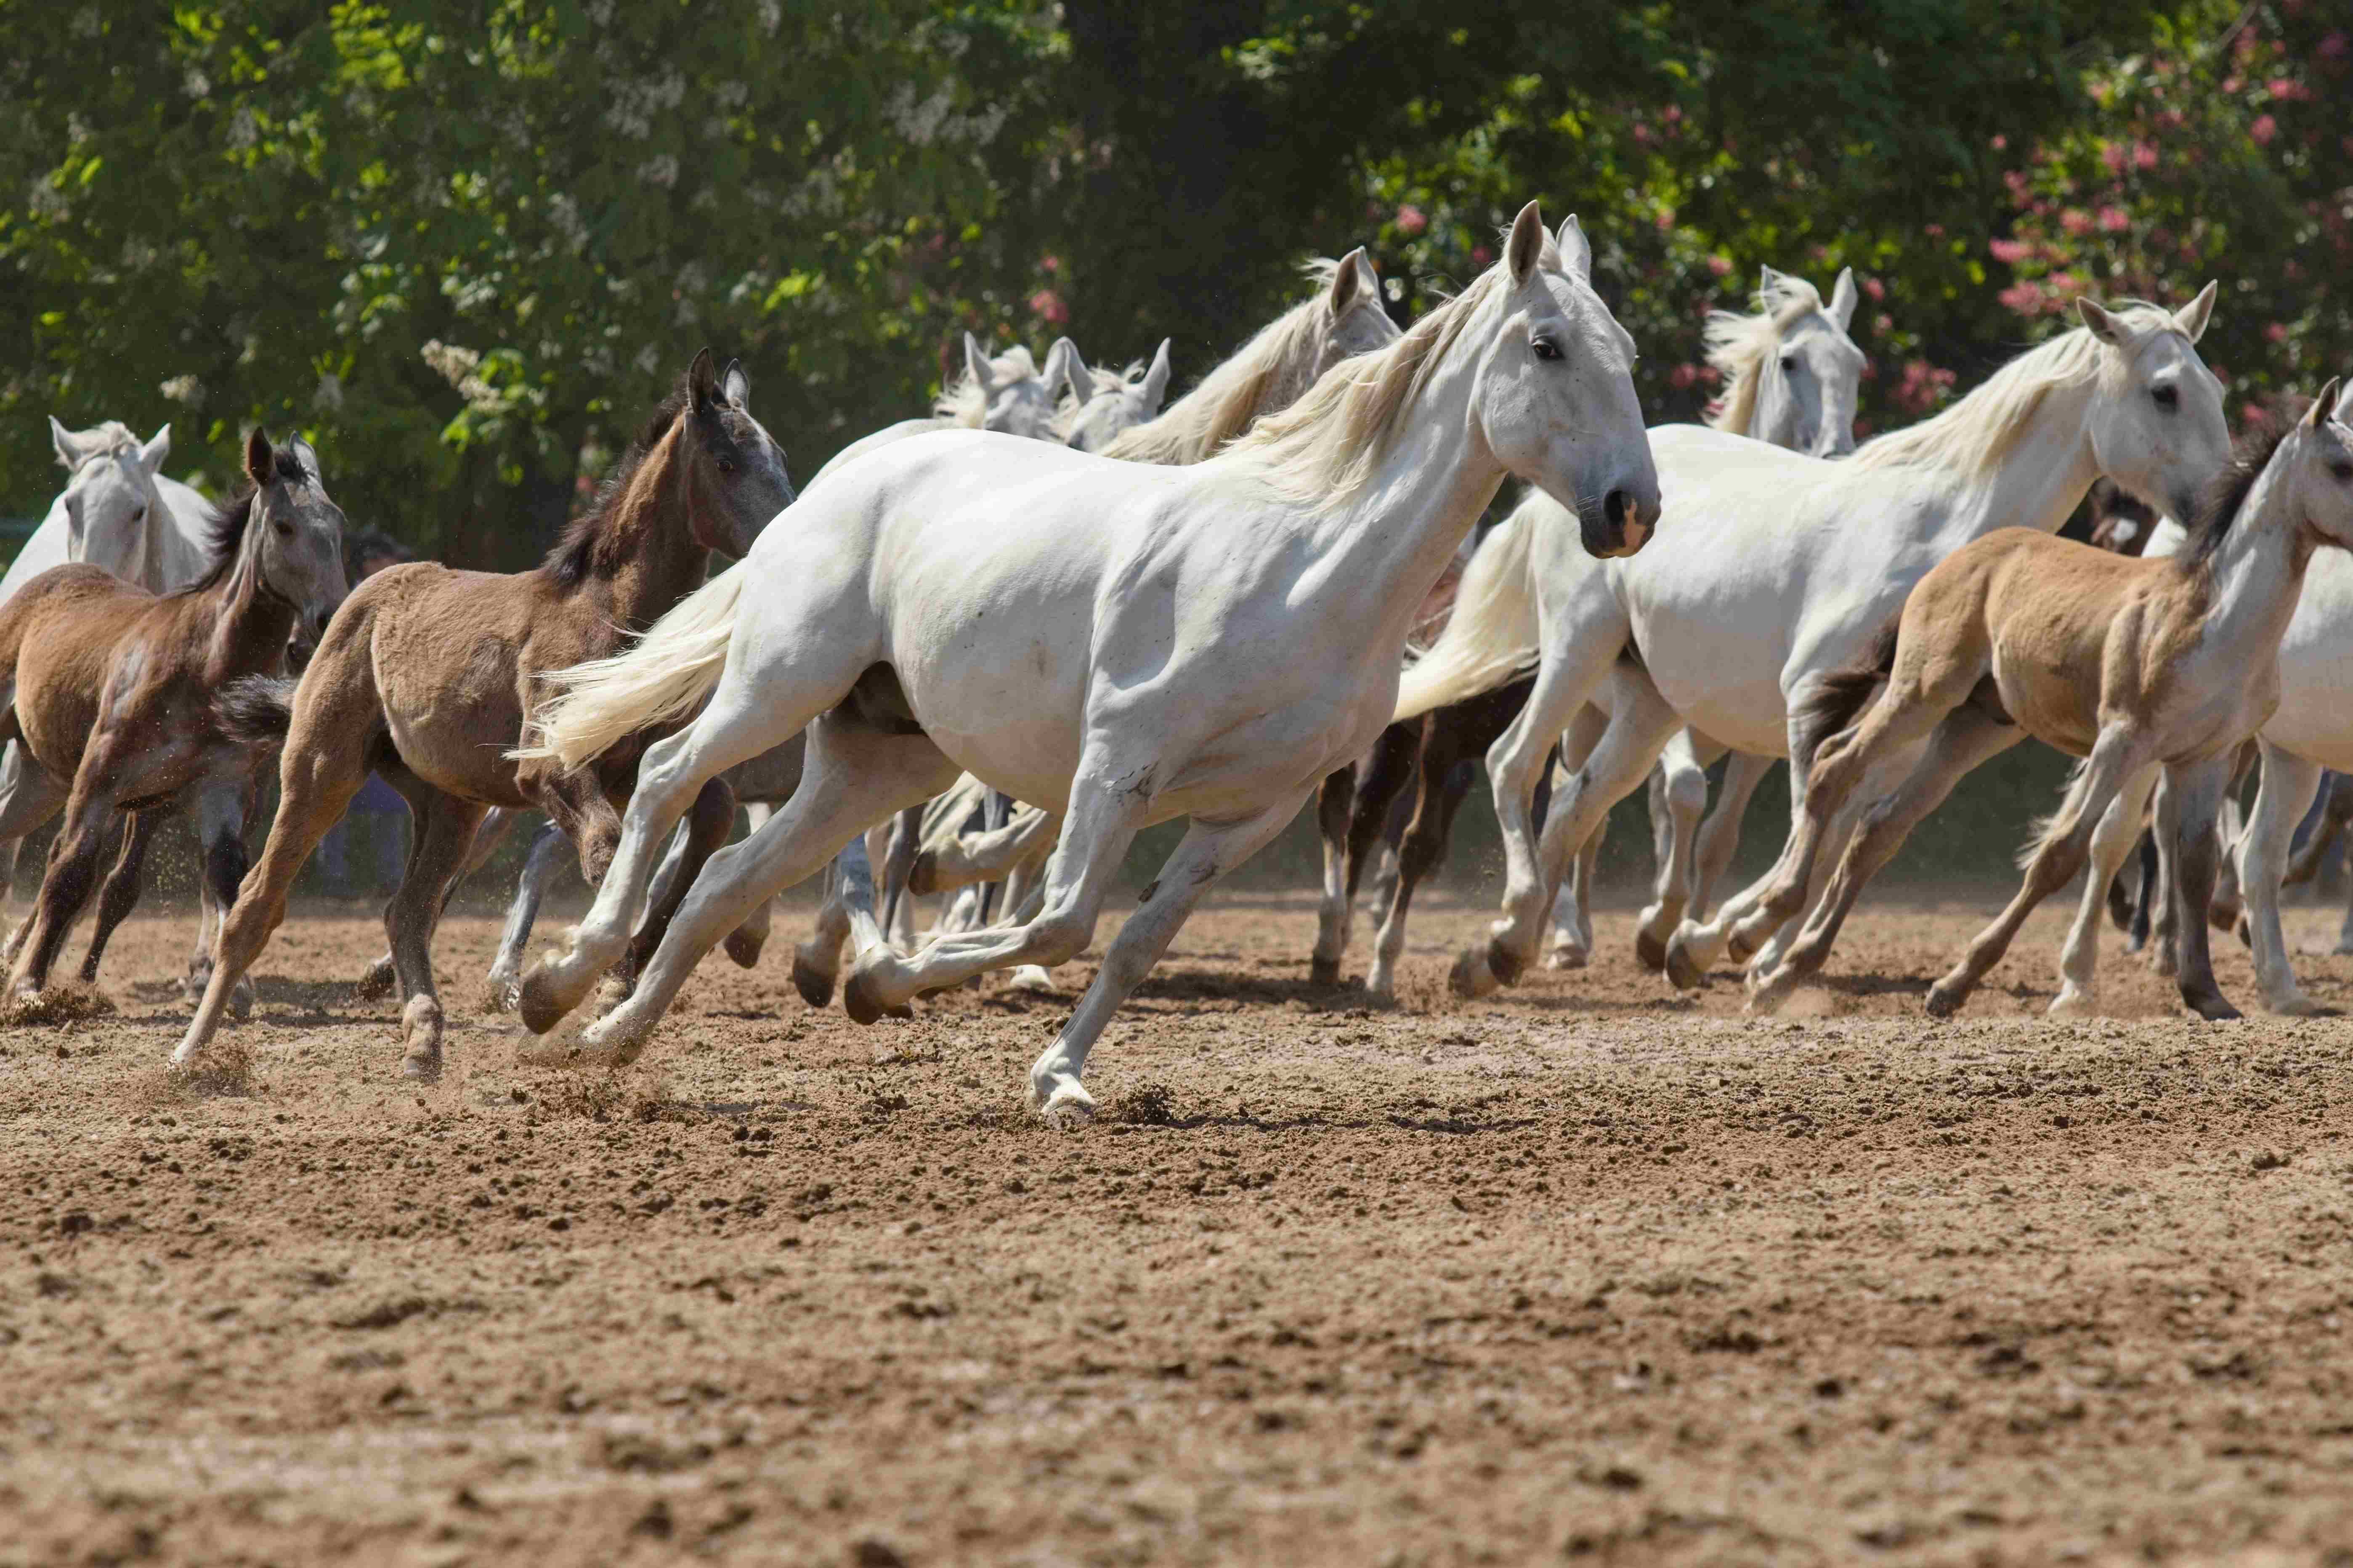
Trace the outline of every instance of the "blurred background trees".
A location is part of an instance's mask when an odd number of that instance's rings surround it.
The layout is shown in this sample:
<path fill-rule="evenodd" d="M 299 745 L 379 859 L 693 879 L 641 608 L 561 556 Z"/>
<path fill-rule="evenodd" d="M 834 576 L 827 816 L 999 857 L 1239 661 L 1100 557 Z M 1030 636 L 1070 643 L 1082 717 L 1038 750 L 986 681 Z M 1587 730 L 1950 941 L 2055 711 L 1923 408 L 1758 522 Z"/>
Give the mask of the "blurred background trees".
<path fill-rule="evenodd" d="M 312 431 L 352 517 L 459 564 L 516 566 L 532 559 L 696 345 L 742 356 L 798 476 L 862 432 L 923 409 L 965 330 L 1039 348 L 1067 330 L 1097 362 L 1120 362 L 1172 335 L 1181 387 L 1298 293 L 1301 260 L 1369 244 L 1402 318 L 1476 274 L 1520 201 L 1579 212 L 1599 249 L 1598 281 L 1643 347 L 1639 374 L 1653 419 L 1694 417 L 1712 393 L 1697 348 L 1704 310 L 1740 305 L 1764 262 L 1827 282 L 1852 264 L 1867 294 L 1856 334 L 1874 362 L 1862 416 L 1875 429 L 1918 418 L 2065 316 L 2076 292 L 2184 300 L 2211 275 L 2224 284 L 2209 353 L 2242 404 L 2353 364 L 2344 280 L 2353 259 L 2352 64 L 2342 8 L 2306 3 L 1946 0 L 1535 6 L 1476 0 L 1205 0 L 1190 5 L 643 0 L 174 4 L 116 0 L 0 8 L 0 515 L 37 515 L 58 485 L 42 416 L 174 426 L 174 471 L 227 481 L 244 426 Z"/>

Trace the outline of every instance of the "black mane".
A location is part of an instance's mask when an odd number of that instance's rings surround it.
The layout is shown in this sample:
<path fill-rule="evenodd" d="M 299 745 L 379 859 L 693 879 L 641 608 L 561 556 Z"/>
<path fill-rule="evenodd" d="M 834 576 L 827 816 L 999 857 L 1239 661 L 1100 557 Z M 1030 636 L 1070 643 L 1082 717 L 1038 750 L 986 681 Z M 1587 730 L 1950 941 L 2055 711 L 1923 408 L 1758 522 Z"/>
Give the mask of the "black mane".
<path fill-rule="evenodd" d="M 2295 424 L 2292 419 L 2269 418 L 2251 424 L 2236 445 L 2230 464 L 2210 487 L 2200 517 L 2187 529 L 2188 536 L 2178 558 L 2187 569 L 2206 565 L 2226 539 L 2253 489 Z"/>
<path fill-rule="evenodd" d="M 562 535 L 543 561 L 543 567 L 561 587 L 575 588 L 597 574 L 602 546 L 607 542 L 608 512 L 635 473 L 690 404 L 690 394 L 682 378 L 680 384 L 653 409 L 641 430 L 599 487 L 588 510 L 566 524 Z"/>
<path fill-rule="evenodd" d="M 259 489 L 248 478 L 239 489 L 214 508 L 199 526 L 207 561 L 197 579 L 172 592 L 174 596 L 198 593 L 216 585 L 229 572 L 236 563 Z"/>

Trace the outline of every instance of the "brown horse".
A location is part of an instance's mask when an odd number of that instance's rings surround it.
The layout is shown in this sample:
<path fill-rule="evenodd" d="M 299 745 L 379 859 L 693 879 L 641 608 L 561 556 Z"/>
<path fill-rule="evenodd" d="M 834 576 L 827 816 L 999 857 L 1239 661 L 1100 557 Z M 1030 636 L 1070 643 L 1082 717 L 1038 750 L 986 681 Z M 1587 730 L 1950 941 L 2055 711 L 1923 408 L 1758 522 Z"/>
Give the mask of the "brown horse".
<path fill-rule="evenodd" d="M 159 595 L 87 563 L 59 566 L 37 577 L 0 609 L 0 743 L 21 738 L 47 789 L 29 792 L 50 805 L 63 793 L 66 812 L 33 913 L 13 938 L 16 994 L 37 995 L 90 893 L 104 847 L 119 842 L 118 860 L 106 879 L 82 979 L 93 980 L 111 933 L 136 901 L 145 848 L 166 810 L 194 794 L 205 802 L 205 876 L 225 908 L 245 869 L 242 831 L 259 754 L 224 727 L 215 713 L 216 696 L 234 680 L 280 668 L 299 617 L 315 633 L 344 595 L 341 512 L 322 487 L 315 453 L 300 439 L 276 451 L 258 429 L 248 437 L 245 460 L 248 487 L 214 515 L 209 566 L 193 584 Z"/>
<path fill-rule="evenodd" d="M 545 672 L 611 654 L 702 583 L 711 550 L 741 556 L 763 525 L 794 499 L 780 450 L 748 410 L 748 382 L 734 365 L 717 377 L 707 349 L 652 416 L 587 515 L 575 521 L 541 567 L 514 575 L 455 571 L 429 562 L 390 567 L 365 581 L 334 618 L 300 683 L 245 683 L 226 704 L 243 731 L 259 738 L 282 726 L 281 799 L 268 843 L 224 922 L 217 967 L 174 1061 L 185 1062 L 217 1027 L 229 985 L 250 966 L 284 915 L 286 894 L 299 868 L 373 768 L 406 798 L 417 826 L 406 873 L 386 908 L 385 923 L 403 997 L 404 1071 L 428 1081 L 441 1071 L 443 1022 L 428 952 L 446 889 L 491 807 L 543 809 L 573 839 L 590 883 L 602 878 L 620 831 L 616 808 L 633 789 L 638 746 L 627 741 L 576 773 L 510 760 Z M 693 805 L 688 866 L 676 897 L 733 826 L 733 802 L 724 784 L 715 779 Z M 656 942 L 668 913 L 658 909 L 646 931 Z"/>
<path fill-rule="evenodd" d="M 2027 852 L 2021 890 L 1926 997 L 1931 1016 L 1949 1016 L 2000 958 L 2031 909 L 2091 861 L 2094 870 L 2063 952 L 2057 1016 L 2092 1011 L 2098 908 L 2161 772 L 2158 835 L 2174 845 L 2179 986 L 2185 1003 L 2207 1019 L 2238 1016 L 2214 984 L 2204 932 L 2219 850 L 2213 823 L 2242 743 L 2269 721 L 2280 699 L 2278 649 L 2316 547 L 2353 547 L 2353 437 L 2334 381 L 2295 426 L 2252 436 L 2177 558 L 2125 558 L 2027 529 L 2001 529 L 1961 547 L 1919 580 L 1872 662 L 1835 675 L 1802 711 L 1799 742 L 1810 755 L 1802 812 L 1767 894 L 1765 910 L 1783 918 L 1799 910 L 1828 822 L 1881 763 L 1926 741 L 1919 763 L 1865 813 L 1804 931 L 1751 994 L 1754 1005 L 1768 1008 L 1819 969 L 1862 888 L 1964 773 L 2030 735 L 2083 759 L 2063 804 Z"/>

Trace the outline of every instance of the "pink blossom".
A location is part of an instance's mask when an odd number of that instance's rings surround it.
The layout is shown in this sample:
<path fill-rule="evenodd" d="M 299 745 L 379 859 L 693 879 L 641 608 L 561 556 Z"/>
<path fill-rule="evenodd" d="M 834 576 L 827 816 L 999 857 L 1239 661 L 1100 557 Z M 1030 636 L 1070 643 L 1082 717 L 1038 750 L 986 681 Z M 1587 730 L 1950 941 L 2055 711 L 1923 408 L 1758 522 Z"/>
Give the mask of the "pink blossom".
<path fill-rule="evenodd" d="M 1060 265 L 1059 256 L 1050 254 L 1041 257 L 1039 265 L 1042 270 L 1050 274 L 1058 273 Z"/>
<path fill-rule="evenodd" d="M 1683 116 L 1679 105 L 1669 104 L 1662 112 L 1662 117 L 1666 123 L 1672 124 L 1679 123 Z"/>
<path fill-rule="evenodd" d="M 1031 312 L 1049 323 L 1058 325 L 1066 323 L 1069 319 L 1069 309 L 1058 293 L 1051 289 L 1039 289 L 1029 297 L 1027 304 Z"/>
<path fill-rule="evenodd" d="M 2158 153 L 2154 144 L 2145 140 L 2138 140 L 2133 143 L 2133 161 L 2136 167 L 2142 170 L 2153 169 L 2158 163 Z"/>
<path fill-rule="evenodd" d="M 2235 94 L 2241 90 L 2243 86 L 2243 81 L 2240 77 L 2233 75 L 2224 79 L 2221 84 L 2221 90 L 2227 94 Z"/>
<path fill-rule="evenodd" d="M 2283 77 L 2273 79 L 2266 86 L 2271 97 L 2277 100 L 2295 101 L 2309 99 L 2312 95 L 2311 89 L 2304 84 L 2291 78 Z"/>
<path fill-rule="evenodd" d="M 1676 364 L 1670 373 L 1669 379 L 1671 385 L 1677 389 L 1687 389 L 1697 381 L 1697 368 L 1694 363 L 1684 363 Z"/>
<path fill-rule="evenodd" d="M 1997 133 L 1990 140 L 1989 144 L 1992 150 L 1999 151 L 2006 150 L 2008 143 L 2007 135 Z"/>
<path fill-rule="evenodd" d="M 2268 146 L 2276 136 L 2278 129 L 2276 121 L 2271 114 L 2264 114 L 2257 117 L 2249 126 L 2249 136 L 2260 146 Z"/>
<path fill-rule="evenodd" d="M 2265 339 L 2274 343 L 2279 343 L 2285 340 L 2287 333 L 2284 324 L 2278 321 L 2273 321 L 2266 324 L 2264 331 Z"/>
<path fill-rule="evenodd" d="M 2109 205 L 2100 207 L 2097 216 L 2099 226 L 2105 231 L 2113 233 L 2125 231 L 2130 226 L 2130 220 L 2126 213 L 2118 206 Z"/>
<path fill-rule="evenodd" d="M 1707 268 L 1714 276 L 1720 279 L 1727 276 L 1733 271 L 1733 265 L 1729 258 L 1720 255 L 1711 255 L 1706 261 Z"/>
<path fill-rule="evenodd" d="M 1639 146 L 1649 147 L 1652 140 L 1651 132 L 1647 125 L 1639 121 L 1633 126 L 1632 138 Z"/>
<path fill-rule="evenodd" d="M 2242 422 L 2262 422 L 2266 417 L 2266 411 L 2258 403 L 2250 402 L 2242 404 Z"/>
<path fill-rule="evenodd" d="M 2353 40 L 2349 40 L 2347 32 L 2337 30 L 2326 35 L 2316 46 L 2316 51 L 2321 58 L 2330 60 L 2340 60 L 2346 58 L 2349 49 L 2353 49 Z"/>
<path fill-rule="evenodd" d="M 2091 216 L 2079 209 L 2070 208 L 2061 214 L 2061 226 L 2071 236 L 2082 236 L 2091 232 L 2094 225 Z"/>
<path fill-rule="evenodd" d="M 1421 233 L 1427 227 L 1428 220 L 1426 215 L 1417 206 L 1411 204 L 1404 204 L 1398 208 L 1393 220 L 1394 226 L 1400 233 L 1409 237 Z"/>
<path fill-rule="evenodd" d="M 1884 299 L 1885 288 L 1881 279 L 1874 276 L 1865 278 L 1862 286 L 1864 292 L 1875 301 Z"/>
<path fill-rule="evenodd" d="M 1874 427 L 1871 422 L 1859 416 L 1852 423 L 1852 433 L 1857 441 L 1864 440 L 1873 433 Z"/>
<path fill-rule="evenodd" d="M 1925 226 L 1924 232 L 1928 237 L 1936 238 L 1941 238 L 1945 237 L 1946 231 L 1945 226 L 1939 223 L 1931 223 Z"/>
<path fill-rule="evenodd" d="M 1493 261 L 1493 251 L 1485 244 L 1472 247 L 1470 255 L 1470 258 L 1474 266 L 1484 268 Z"/>
<path fill-rule="evenodd" d="M 2126 149 L 2120 143 L 2110 142 L 2103 144 L 2101 148 L 2102 160 L 2111 175 L 2119 175 L 2124 172 L 2126 157 Z"/>
<path fill-rule="evenodd" d="M 1662 233 L 1672 229 L 1675 217 L 1675 209 L 1670 206 L 1662 206 L 1658 211 L 1655 220 L 1656 226 Z"/>
<path fill-rule="evenodd" d="M 2045 302 L 2040 289 L 2031 281 L 2022 281 L 1999 292 L 1998 298 L 2004 306 L 2020 314 L 2031 316 L 2038 313 L 2044 308 Z"/>
<path fill-rule="evenodd" d="M 2186 124 L 2186 112 L 2177 108 L 2169 108 L 2160 112 L 2157 118 L 2159 123 L 2168 128 L 2178 129 Z"/>
<path fill-rule="evenodd" d="M 2025 242 L 2015 239 L 1997 239 L 1989 242 L 1989 249 L 1994 258 L 2008 265 L 2014 265 L 2026 258 L 2030 252 L 2030 247 Z"/>

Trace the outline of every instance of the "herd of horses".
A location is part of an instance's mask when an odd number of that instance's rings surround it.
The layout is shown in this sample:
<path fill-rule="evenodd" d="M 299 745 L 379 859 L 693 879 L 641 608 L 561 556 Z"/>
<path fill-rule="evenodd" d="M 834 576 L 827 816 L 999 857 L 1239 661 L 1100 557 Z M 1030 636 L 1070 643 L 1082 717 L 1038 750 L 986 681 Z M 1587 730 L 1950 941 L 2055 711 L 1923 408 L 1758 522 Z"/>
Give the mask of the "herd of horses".
<path fill-rule="evenodd" d="M 2155 958 L 2201 1016 L 2235 1016 L 2213 980 L 2207 934 L 2223 861 L 2233 863 L 2264 1007 L 2306 1013 L 2279 928 L 2291 842 L 2328 768 L 2352 768 L 2353 562 L 2353 402 L 2330 383 L 2301 415 L 2231 443 L 2219 382 L 2197 353 L 2216 289 L 2179 308 L 2080 301 L 2078 321 L 1921 424 L 1857 445 L 1853 277 L 1830 293 L 1767 268 L 1753 313 L 1712 316 L 1704 346 L 1724 388 L 1704 426 L 1645 427 L 1630 374 L 1636 347 L 1590 284 L 1591 250 L 1574 216 L 1552 231 L 1531 203 L 1471 286 L 1401 330 L 1363 252 L 1315 267 L 1314 291 L 1167 408 L 1169 345 L 1124 373 L 1091 368 L 1066 338 L 1044 360 L 976 344 L 933 413 L 856 441 L 797 491 L 741 370 L 701 353 L 543 564 L 513 576 L 400 564 L 346 592 L 337 510 L 311 446 L 249 437 L 238 494 L 213 508 L 160 475 L 168 437 L 52 428 L 69 484 L 0 594 L 0 873 L 23 836 L 63 812 L 33 910 L 8 937 L 13 1005 L 36 1003 L 111 851 L 84 979 L 134 900 L 154 824 L 180 805 L 199 814 L 206 911 L 186 983 L 197 1005 L 173 1058 L 189 1064 L 236 1012 L 304 860 L 374 770 L 407 800 L 416 832 L 370 986 L 398 989 L 406 1073 L 437 1077 L 446 1032 L 429 946 L 449 891 L 517 820 L 544 813 L 485 996 L 592 1063 L 633 1060 L 705 952 L 757 962 L 778 891 L 821 875 L 824 906 L 792 963 L 803 996 L 867 1022 L 997 970 L 1033 987 L 1082 952 L 1135 835 L 1176 817 L 1188 825 L 1028 1081 L 1031 1108 L 1050 1120 L 1085 1115 L 1087 1051 L 1206 892 L 1315 799 L 1325 864 L 1312 976 L 1339 979 L 1361 889 L 1381 900 L 1366 989 L 1391 994 L 1411 906 L 1483 758 L 1504 837 L 1502 916 L 1451 972 L 1467 996 L 1588 958 L 1592 855 L 1609 809 L 1648 780 L 1659 874 L 1635 940 L 1640 961 L 1691 989 L 1729 953 L 1762 1011 L 1820 973 L 1861 890 L 1966 773 L 2031 735 L 2082 761 L 2026 854 L 2020 892 L 1926 997 L 1933 1015 L 1958 1008 L 2038 903 L 2089 866 L 2052 1011 L 2091 1011 L 2100 921 L 2147 823 Z M 1751 792 L 1780 759 L 1791 767 L 1792 826 L 1779 859 L 1752 887 L 1718 899 Z M 524 968 L 532 919 L 567 841 L 595 899 L 561 946 Z M 2056 537 L 2095 487 L 2114 510 L 2098 548 Z M 244 824 L 274 759 L 277 813 L 248 870 Z M 2243 826 L 2227 810 L 2246 752 L 2262 780 Z M 1476 528 L 1508 477 L 1526 496 L 1481 539 Z M 2353 816 L 2334 795 L 2307 864 Z M 919 941 L 914 900 L 946 899 Z"/>

